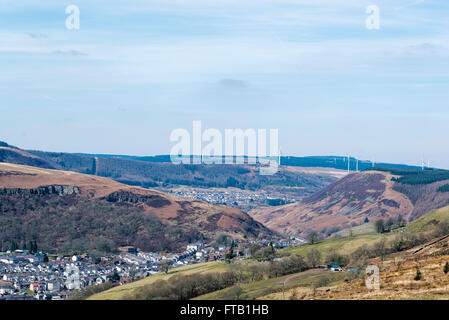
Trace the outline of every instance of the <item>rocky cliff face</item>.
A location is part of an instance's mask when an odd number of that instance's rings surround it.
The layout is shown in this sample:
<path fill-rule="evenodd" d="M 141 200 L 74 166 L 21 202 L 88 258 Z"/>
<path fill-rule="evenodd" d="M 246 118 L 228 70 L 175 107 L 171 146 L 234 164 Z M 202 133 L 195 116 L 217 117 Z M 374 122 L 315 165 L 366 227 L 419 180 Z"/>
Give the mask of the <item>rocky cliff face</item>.
<path fill-rule="evenodd" d="M 158 195 L 145 195 L 137 194 L 125 191 L 121 191 L 119 192 L 114 192 L 108 195 L 105 199 L 110 202 L 117 203 L 122 203 L 135 204 L 144 203 L 150 207 L 159 208 L 166 206 L 170 206 L 171 202 L 163 197 Z"/>
<path fill-rule="evenodd" d="M 23 196 L 31 197 L 31 196 L 54 195 L 63 196 L 76 194 L 80 194 L 81 190 L 76 186 L 50 185 L 52 186 L 44 186 L 36 188 L 27 189 L 17 188 L 0 188 L 0 195 Z"/>

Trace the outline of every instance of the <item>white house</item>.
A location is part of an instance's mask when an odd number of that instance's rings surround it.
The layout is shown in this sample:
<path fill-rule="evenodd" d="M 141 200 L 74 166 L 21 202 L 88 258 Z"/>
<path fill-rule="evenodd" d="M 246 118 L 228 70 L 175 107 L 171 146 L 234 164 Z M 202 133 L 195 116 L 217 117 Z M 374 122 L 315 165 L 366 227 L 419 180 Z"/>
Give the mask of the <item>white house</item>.
<path fill-rule="evenodd" d="M 58 291 L 60 290 L 60 286 L 58 282 L 54 281 L 51 281 L 47 283 L 47 290 L 50 291 Z"/>
<path fill-rule="evenodd" d="M 0 257 L 0 262 L 7 264 L 11 264 L 18 263 L 18 259 L 14 257 L 10 257 L 6 256 L 7 257 Z"/>
<path fill-rule="evenodd" d="M 204 247 L 204 243 L 202 242 L 197 242 L 193 243 L 187 245 L 187 250 L 191 249 L 192 250 L 198 251 Z"/>
<path fill-rule="evenodd" d="M 10 294 L 14 293 L 15 289 L 14 288 L 10 283 L 6 282 L 0 282 L 0 295 L 3 295 Z"/>

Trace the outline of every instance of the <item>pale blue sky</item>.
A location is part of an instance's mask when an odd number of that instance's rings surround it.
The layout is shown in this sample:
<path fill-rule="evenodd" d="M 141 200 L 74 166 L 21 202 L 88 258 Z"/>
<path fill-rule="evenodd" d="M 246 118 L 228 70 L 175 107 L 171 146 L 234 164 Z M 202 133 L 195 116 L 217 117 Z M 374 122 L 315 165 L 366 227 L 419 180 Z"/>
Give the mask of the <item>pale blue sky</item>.
<path fill-rule="evenodd" d="M 192 120 L 202 120 L 204 128 L 279 128 L 279 144 L 286 155 L 341 155 L 350 153 L 363 159 L 419 164 L 423 156 L 436 166 L 449 168 L 449 0 L 418 1 L 414 0 L 366 1 L 334 0 L 238 0 L 72 1 L 50 0 L 44 1 L 0 0 L 0 139 L 21 147 L 57 151 L 146 155 L 169 153 L 173 144 L 169 140 L 170 132 L 178 127 L 191 130 Z M 80 8 L 80 30 L 67 30 L 65 8 L 72 3 Z M 377 5 L 380 9 L 380 30 L 368 30 L 365 26 L 367 5 Z"/>

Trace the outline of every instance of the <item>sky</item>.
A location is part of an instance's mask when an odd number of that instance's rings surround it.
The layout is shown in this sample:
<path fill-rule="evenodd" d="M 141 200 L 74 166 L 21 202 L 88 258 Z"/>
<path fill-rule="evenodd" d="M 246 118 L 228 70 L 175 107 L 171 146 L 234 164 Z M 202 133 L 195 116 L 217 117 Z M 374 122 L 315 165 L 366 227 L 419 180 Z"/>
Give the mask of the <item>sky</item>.
<path fill-rule="evenodd" d="M 284 155 L 350 155 L 363 159 L 420 165 L 423 158 L 435 167 L 449 168 L 449 0 L 376 0 L 362 1 L 340 0 L 143 0 L 124 1 L 0 0 L 0 139 L 21 148 L 51 151 L 141 155 L 168 154 L 174 144 L 169 138 L 172 131 L 180 127 L 191 131 L 193 120 L 200 120 L 204 129 L 278 129 L 280 146 Z M 368 29 L 366 8 L 371 5 L 379 7 L 379 29 Z M 79 30 L 66 27 L 68 5 L 79 7 Z"/>

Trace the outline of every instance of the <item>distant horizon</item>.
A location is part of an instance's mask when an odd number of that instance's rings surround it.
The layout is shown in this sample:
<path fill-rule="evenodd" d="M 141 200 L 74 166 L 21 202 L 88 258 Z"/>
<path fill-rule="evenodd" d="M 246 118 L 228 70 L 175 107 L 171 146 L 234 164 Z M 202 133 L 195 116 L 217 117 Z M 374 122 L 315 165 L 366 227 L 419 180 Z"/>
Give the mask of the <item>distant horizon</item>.
<path fill-rule="evenodd" d="M 116 153 L 83 152 L 70 151 L 52 150 L 47 149 L 27 148 L 11 143 L 0 138 L 0 142 L 8 143 L 11 146 L 27 151 L 40 151 L 47 152 L 64 153 L 81 155 L 100 156 L 106 156 L 111 157 L 115 156 L 122 157 L 137 157 L 141 158 L 148 157 L 157 157 L 170 156 L 170 153 L 154 154 L 138 154 Z M 289 157 L 296 157 L 300 158 L 313 157 L 333 157 L 342 159 L 347 158 L 347 155 L 318 154 L 304 155 L 287 154 L 285 155 L 281 155 L 282 158 Z M 381 164 L 400 165 L 421 168 L 423 163 L 401 162 L 394 162 L 382 160 L 376 161 L 373 162 Z M 449 170 L 449 168 L 438 167 L 434 166 L 430 163 L 430 166 L 427 166 L 427 161 L 423 164 L 425 168 L 436 169 L 440 169 Z M 357 158 L 351 155 L 350 154 L 350 158 L 358 160 L 361 162 L 366 162 L 371 163 L 372 159 Z M 248 157 L 247 155 L 243 155 L 238 156 L 232 155 L 222 155 L 222 157 Z M 191 157 L 201 157 L 201 155 L 193 155 L 192 153 Z M 215 157 L 213 156 L 203 156 L 204 157 Z"/>

